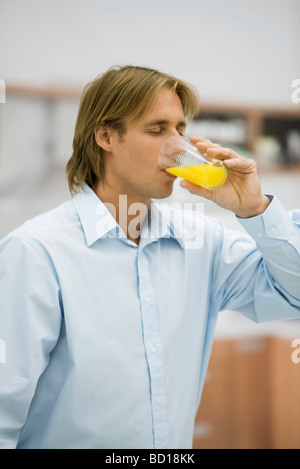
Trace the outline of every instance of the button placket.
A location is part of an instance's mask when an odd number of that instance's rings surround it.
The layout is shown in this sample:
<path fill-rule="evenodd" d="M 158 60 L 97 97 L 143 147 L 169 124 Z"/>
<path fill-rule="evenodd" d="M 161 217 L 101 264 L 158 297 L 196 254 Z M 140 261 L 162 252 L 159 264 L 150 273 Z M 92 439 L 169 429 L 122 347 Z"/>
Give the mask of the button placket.
<path fill-rule="evenodd" d="M 164 359 L 160 342 L 158 320 L 158 314 L 155 295 L 152 285 L 147 259 L 142 250 L 138 256 L 139 291 L 143 329 L 143 336 L 149 374 L 151 394 L 151 402 L 153 422 L 154 444 L 155 448 L 164 448 L 168 447 L 169 443 L 166 402 L 164 385 L 165 381 L 164 372 Z"/>

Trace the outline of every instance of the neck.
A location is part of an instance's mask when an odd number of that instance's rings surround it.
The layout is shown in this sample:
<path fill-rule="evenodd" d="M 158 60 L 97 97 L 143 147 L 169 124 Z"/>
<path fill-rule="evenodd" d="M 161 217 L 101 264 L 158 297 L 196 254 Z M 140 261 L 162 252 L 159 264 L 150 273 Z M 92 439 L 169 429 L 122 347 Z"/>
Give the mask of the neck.
<path fill-rule="evenodd" d="M 106 206 L 119 225 L 122 230 L 126 235 L 127 239 L 139 244 L 141 228 L 146 217 L 150 206 L 151 200 L 147 198 L 137 197 L 127 191 L 127 193 L 116 189 L 107 183 L 103 182 L 98 182 L 95 186 L 94 190 L 96 194 Z"/>

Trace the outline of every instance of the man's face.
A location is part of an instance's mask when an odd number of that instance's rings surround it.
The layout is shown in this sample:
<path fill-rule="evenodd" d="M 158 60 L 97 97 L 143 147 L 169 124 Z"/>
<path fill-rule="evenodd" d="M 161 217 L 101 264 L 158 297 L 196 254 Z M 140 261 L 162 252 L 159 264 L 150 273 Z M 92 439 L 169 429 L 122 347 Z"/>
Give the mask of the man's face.
<path fill-rule="evenodd" d="M 126 134 L 121 139 L 117 131 L 112 131 L 111 146 L 111 152 L 106 154 L 105 169 L 105 181 L 120 194 L 127 194 L 131 200 L 147 202 L 151 198 L 161 198 L 168 197 L 172 192 L 175 177 L 160 169 L 158 162 L 158 157 L 161 146 L 165 140 L 172 136 L 184 133 L 186 123 L 181 102 L 179 96 L 165 87 L 158 95 L 152 106 L 144 117 L 137 122 L 126 122 Z"/>

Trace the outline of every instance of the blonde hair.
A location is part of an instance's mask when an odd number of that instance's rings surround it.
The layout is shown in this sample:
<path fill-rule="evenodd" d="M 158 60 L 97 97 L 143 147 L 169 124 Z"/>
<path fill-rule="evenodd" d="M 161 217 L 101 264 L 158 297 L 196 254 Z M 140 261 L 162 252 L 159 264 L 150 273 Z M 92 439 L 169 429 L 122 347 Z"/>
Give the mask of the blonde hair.
<path fill-rule="evenodd" d="M 185 117 L 188 121 L 195 115 L 198 110 L 199 103 L 196 89 L 189 84 L 172 76 L 153 69 L 135 66 L 125 66 L 121 67 L 112 67 L 105 73 L 99 76 L 85 87 L 81 99 L 75 130 L 73 142 L 73 153 L 66 167 L 69 189 L 73 195 L 85 182 L 91 187 L 95 186 L 96 181 L 104 179 L 104 160 L 102 150 L 95 141 L 95 130 L 98 125 L 103 123 L 116 130 L 123 136 L 126 132 L 126 120 L 136 121 L 145 115 L 159 92 L 165 87 L 178 94 L 182 104 Z"/>

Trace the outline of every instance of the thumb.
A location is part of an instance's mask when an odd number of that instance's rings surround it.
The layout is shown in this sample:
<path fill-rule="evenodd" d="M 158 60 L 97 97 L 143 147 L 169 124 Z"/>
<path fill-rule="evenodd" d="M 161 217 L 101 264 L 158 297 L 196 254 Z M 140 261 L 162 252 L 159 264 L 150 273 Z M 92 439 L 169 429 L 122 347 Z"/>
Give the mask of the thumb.
<path fill-rule="evenodd" d="M 203 187 L 196 185 L 184 179 L 185 180 L 180 181 L 180 186 L 185 189 L 186 189 L 193 194 L 203 197 L 207 199 L 211 199 L 212 191 Z"/>

